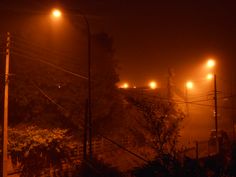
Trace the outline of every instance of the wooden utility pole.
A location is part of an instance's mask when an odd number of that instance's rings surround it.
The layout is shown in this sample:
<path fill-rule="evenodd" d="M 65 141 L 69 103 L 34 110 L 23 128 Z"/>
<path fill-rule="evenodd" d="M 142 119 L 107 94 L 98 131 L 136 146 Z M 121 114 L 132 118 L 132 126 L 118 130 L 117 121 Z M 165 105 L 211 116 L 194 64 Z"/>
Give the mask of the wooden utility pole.
<path fill-rule="evenodd" d="M 87 150 L 88 134 L 88 100 L 86 100 L 85 105 L 85 115 L 84 119 L 85 117 L 84 122 L 84 133 L 83 148 L 83 160 L 87 160 Z"/>
<path fill-rule="evenodd" d="M 4 100 L 4 111 L 3 128 L 3 158 L 2 177 L 7 177 L 7 169 L 8 165 L 7 158 L 7 154 L 8 136 L 8 99 L 9 75 L 9 68 L 10 50 L 10 34 L 8 31 L 7 36 L 6 53 L 5 73 L 5 83 Z"/>
<path fill-rule="evenodd" d="M 173 88 L 174 84 L 173 81 L 174 73 L 173 69 L 169 68 L 168 69 L 168 75 L 167 90 L 167 96 L 169 103 L 172 101 L 173 93 Z"/>
<path fill-rule="evenodd" d="M 188 89 L 186 85 L 185 88 L 185 95 L 186 109 L 186 117 L 189 117 L 189 104 L 188 101 L 189 103 L 188 94 Z"/>
<path fill-rule="evenodd" d="M 217 148 L 217 153 L 219 149 L 218 132 L 218 109 L 217 105 L 218 107 L 217 102 L 217 87 L 216 74 L 214 74 L 214 109 L 215 109 L 214 111 L 215 125 L 216 138 Z"/>

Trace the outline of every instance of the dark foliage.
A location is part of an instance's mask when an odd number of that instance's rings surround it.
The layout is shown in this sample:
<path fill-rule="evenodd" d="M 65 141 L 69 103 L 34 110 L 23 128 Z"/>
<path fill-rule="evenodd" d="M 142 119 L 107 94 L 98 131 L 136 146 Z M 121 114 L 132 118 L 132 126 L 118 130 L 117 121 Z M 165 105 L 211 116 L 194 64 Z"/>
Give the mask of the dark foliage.
<path fill-rule="evenodd" d="M 20 171 L 20 177 L 34 177 L 39 176 L 46 172 L 47 174 L 50 170 L 57 174 L 59 170 L 59 174 L 63 170 L 63 164 L 67 164 L 68 167 L 75 163 L 73 159 L 76 155 L 78 144 L 75 143 L 70 135 L 67 130 L 57 129 L 50 129 L 52 130 L 44 129 L 40 129 L 36 127 L 28 127 L 20 130 L 18 129 L 10 129 L 9 132 L 9 148 L 8 146 L 9 157 L 15 170 Z"/>
<path fill-rule="evenodd" d="M 229 169 L 229 173 L 230 175 L 235 177 L 236 175 L 236 142 L 234 142 L 232 148 L 231 162 L 228 171 Z"/>
<path fill-rule="evenodd" d="M 137 108 L 140 112 L 143 117 L 142 125 L 144 132 L 145 130 L 146 141 L 157 153 L 160 157 L 164 154 L 170 154 L 174 155 L 176 151 L 176 145 L 178 141 L 180 128 L 180 124 L 184 117 L 184 113 L 180 110 L 173 104 L 157 99 L 152 99 L 152 96 L 145 98 L 141 97 L 127 96 L 128 102 Z"/>
<path fill-rule="evenodd" d="M 95 159 L 91 160 L 93 161 L 82 161 L 82 162 L 77 168 L 73 175 L 75 177 L 111 177 L 124 177 L 124 175 L 120 172 L 116 168 L 104 163 L 105 162 Z"/>
<path fill-rule="evenodd" d="M 170 155 L 165 155 L 161 158 L 159 157 L 140 168 L 136 168 L 133 172 L 133 175 L 136 177 L 185 177 L 204 177 L 203 169 L 201 168 L 197 162 L 197 161 L 189 159 L 185 159 L 184 164 L 182 165 L 179 160 L 174 157 Z"/>

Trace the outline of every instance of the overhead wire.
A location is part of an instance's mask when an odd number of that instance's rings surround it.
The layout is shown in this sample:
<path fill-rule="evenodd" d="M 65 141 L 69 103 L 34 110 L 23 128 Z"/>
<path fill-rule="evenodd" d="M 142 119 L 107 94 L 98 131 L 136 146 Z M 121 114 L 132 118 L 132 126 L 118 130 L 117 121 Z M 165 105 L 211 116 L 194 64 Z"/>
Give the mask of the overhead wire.
<path fill-rule="evenodd" d="M 39 48 L 50 53 L 50 54 L 62 56 L 66 58 L 73 59 L 73 60 L 71 61 L 76 60 L 78 59 L 73 56 L 69 56 L 71 55 L 67 54 L 71 52 L 67 52 L 56 49 L 50 49 L 46 47 L 44 47 L 41 45 L 35 42 L 30 41 L 21 36 L 14 35 L 14 37 L 16 40 L 20 40 L 18 41 L 23 45 L 25 45 L 29 47 L 33 46 L 37 48 Z M 17 42 L 15 41 L 13 40 L 13 42 Z"/>
<path fill-rule="evenodd" d="M 16 42 L 12 42 L 13 44 L 12 43 L 13 48 L 15 48 L 21 51 L 27 51 L 28 55 L 30 53 L 34 53 L 32 54 L 37 55 L 41 57 L 54 58 L 58 58 L 63 59 L 63 63 L 69 64 L 71 66 L 77 66 L 75 67 L 79 68 L 78 62 L 77 61 L 76 63 L 77 59 L 63 55 L 64 54 L 59 54 L 59 53 L 57 54 L 52 51 L 54 50 L 50 51 L 50 50 L 48 51 L 44 49 L 42 49 L 35 47 L 34 48 L 24 44 Z M 68 61 L 70 62 L 67 62 Z"/>
<path fill-rule="evenodd" d="M 153 96 L 155 99 L 164 100 L 167 102 L 169 102 L 174 103 L 178 105 L 179 104 L 190 104 L 199 106 L 210 107 L 214 107 L 214 105 L 204 104 L 199 103 L 197 102 L 201 102 L 204 100 L 195 101 L 193 102 L 189 101 L 169 99 L 164 97 L 157 96 Z M 236 107 L 220 106 L 218 106 L 218 108 L 229 109 L 236 109 Z M 214 99 L 207 99 L 203 101 L 209 101 Z"/>
<path fill-rule="evenodd" d="M 67 73 L 76 77 L 81 78 L 87 80 L 88 78 L 84 76 L 73 72 L 59 66 L 54 64 L 38 58 L 39 59 L 35 59 L 35 58 L 24 53 L 20 53 L 19 51 L 14 51 L 13 49 L 12 53 L 16 55 L 24 58 L 27 59 L 40 62 L 47 65 L 52 67 L 63 72 Z"/>
<path fill-rule="evenodd" d="M 46 92 L 45 92 L 39 87 L 34 83 L 33 86 L 46 98 L 52 103 L 57 106 L 57 107 L 63 111 L 66 111 L 66 109 L 59 104 L 53 99 L 46 94 Z"/>
<path fill-rule="evenodd" d="M 46 53 L 47 57 L 49 55 L 57 56 L 55 57 L 61 57 L 68 58 L 68 56 L 62 55 L 62 53 L 57 51 L 54 53 L 49 49 L 41 46 L 34 43 L 28 42 L 28 45 L 24 45 L 23 47 L 27 47 L 27 52 L 23 52 L 26 50 L 24 49 L 20 50 L 22 43 L 20 44 L 13 42 L 13 50 L 17 50 L 19 56 L 20 55 L 25 55 L 28 57 L 26 58 L 32 57 L 31 59 L 36 57 L 40 60 L 37 61 L 44 62 L 42 63 L 47 64 L 54 67 L 55 68 L 63 70 L 63 71 L 73 75 L 84 79 L 88 79 L 87 77 L 80 74 L 78 74 L 56 65 L 48 61 L 44 61 L 47 60 L 43 55 L 42 57 L 42 51 L 38 51 L 37 48 L 39 48 L 43 49 Z M 30 47 L 31 44 L 35 46 L 35 48 Z M 14 45 L 14 44 L 16 44 L 16 48 Z M 71 59 L 74 59 L 74 58 L 71 57 Z M 39 57 L 39 53 L 41 54 Z M 74 60 L 70 60 L 72 61 Z"/>
<path fill-rule="evenodd" d="M 17 50 L 21 52 L 27 53 L 29 55 L 31 54 L 40 58 L 43 58 L 44 60 L 48 60 L 48 58 L 54 58 L 63 59 L 63 64 L 66 65 L 64 64 L 69 64 L 71 66 L 76 66 L 78 68 L 79 65 L 74 60 L 70 60 L 70 58 L 62 57 L 64 56 L 60 55 L 52 54 L 51 52 L 47 51 L 36 50 L 35 48 L 30 48 L 29 46 L 25 46 L 21 44 L 13 43 L 13 44 L 12 48 Z M 67 63 L 65 62 L 70 61 Z"/>

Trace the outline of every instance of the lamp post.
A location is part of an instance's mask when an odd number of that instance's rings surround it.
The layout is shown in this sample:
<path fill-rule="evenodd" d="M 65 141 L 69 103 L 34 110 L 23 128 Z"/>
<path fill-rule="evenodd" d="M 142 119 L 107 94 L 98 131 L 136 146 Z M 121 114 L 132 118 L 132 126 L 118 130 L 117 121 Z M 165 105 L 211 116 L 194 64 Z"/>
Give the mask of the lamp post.
<path fill-rule="evenodd" d="M 149 81 L 149 88 L 153 90 L 157 88 L 157 83 L 155 81 L 151 81 L 150 83 Z"/>
<path fill-rule="evenodd" d="M 217 153 L 219 149 L 218 134 L 218 111 L 217 96 L 217 82 L 216 75 L 215 73 L 213 74 L 208 74 L 207 77 L 208 80 L 214 79 L 214 111 L 215 127 L 215 132 L 217 147 Z M 207 62 L 206 66 L 211 69 L 212 68 L 215 66 L 215 60 L 211 59 L 210 58 Z"/>
<path fill-rule="evenodd" d="M 82 17 L 85 23 L 87 31 L 87 59 L 88 69 L 87 67 L 88 73 L 88 80 L 87 84 L 88 88 L 86 106 L 86 110 L 84 130 L 84 151 L 84 160 L 86 160 L 87 156 L 87 138 L 89 137 L 89 156 L 91 160 L 92 158 L 92 120 L 91 101 L 91 35 L 90 26 L 87 17 L 83 13 L 79 12 L 79 15 L 75 15 Z M 53 9 L 52 12 L 52 16 L 56 18 L 60 18 L 62 16 L 62 12 L 58 9 Z M 88 135 L 88 137 L 86 136 Z M 88 131 L 88 134 L 87 133 Z"/>
<path fill-rule="evenodd" d="M 216 78 L 216 74 L 214 74 L 214 110 L 215 108 L 214 112 L 215 124 L 216 137 L 217 143 L 217 148 L 218 146 L 218 121 L 217 114 L 218 116 L 217 101 L 217 85 Z"/>
<path fill-rule="evenodd" d="M 185 88 L 185 95 L 186 109 L 186 114 L 188 118 L 189 116 L 189 111 L 188 96 L 188 90 L 193 89 L 194 85 L 192 81 L 188 81 L 187 83 L 186 81 Z"/>

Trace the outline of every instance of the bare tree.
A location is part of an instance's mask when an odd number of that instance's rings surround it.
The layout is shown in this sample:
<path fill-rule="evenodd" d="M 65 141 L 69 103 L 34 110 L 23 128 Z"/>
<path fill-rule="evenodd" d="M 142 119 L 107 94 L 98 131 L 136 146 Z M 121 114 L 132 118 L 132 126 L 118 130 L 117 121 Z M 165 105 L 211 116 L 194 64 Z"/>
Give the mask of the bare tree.
<path fill-rule="evenodd" d="M 141 125 L 144 130 L 145 138 L 146 136 L 146 141 L 150 146 L 156 150 L 158 156 L 165 154 L 174 154 L 176 151 L 176 145 L 178 140 L 180 128 L 180 124 L 184 117 L 184 113 L 173 104 L 168 102 L 155 99 L 144 98 L 140 97 L 135 97 L 129 96 L 127 98 L 128 102 L 137 108 L 142 115 L 143 120 Z"/>

